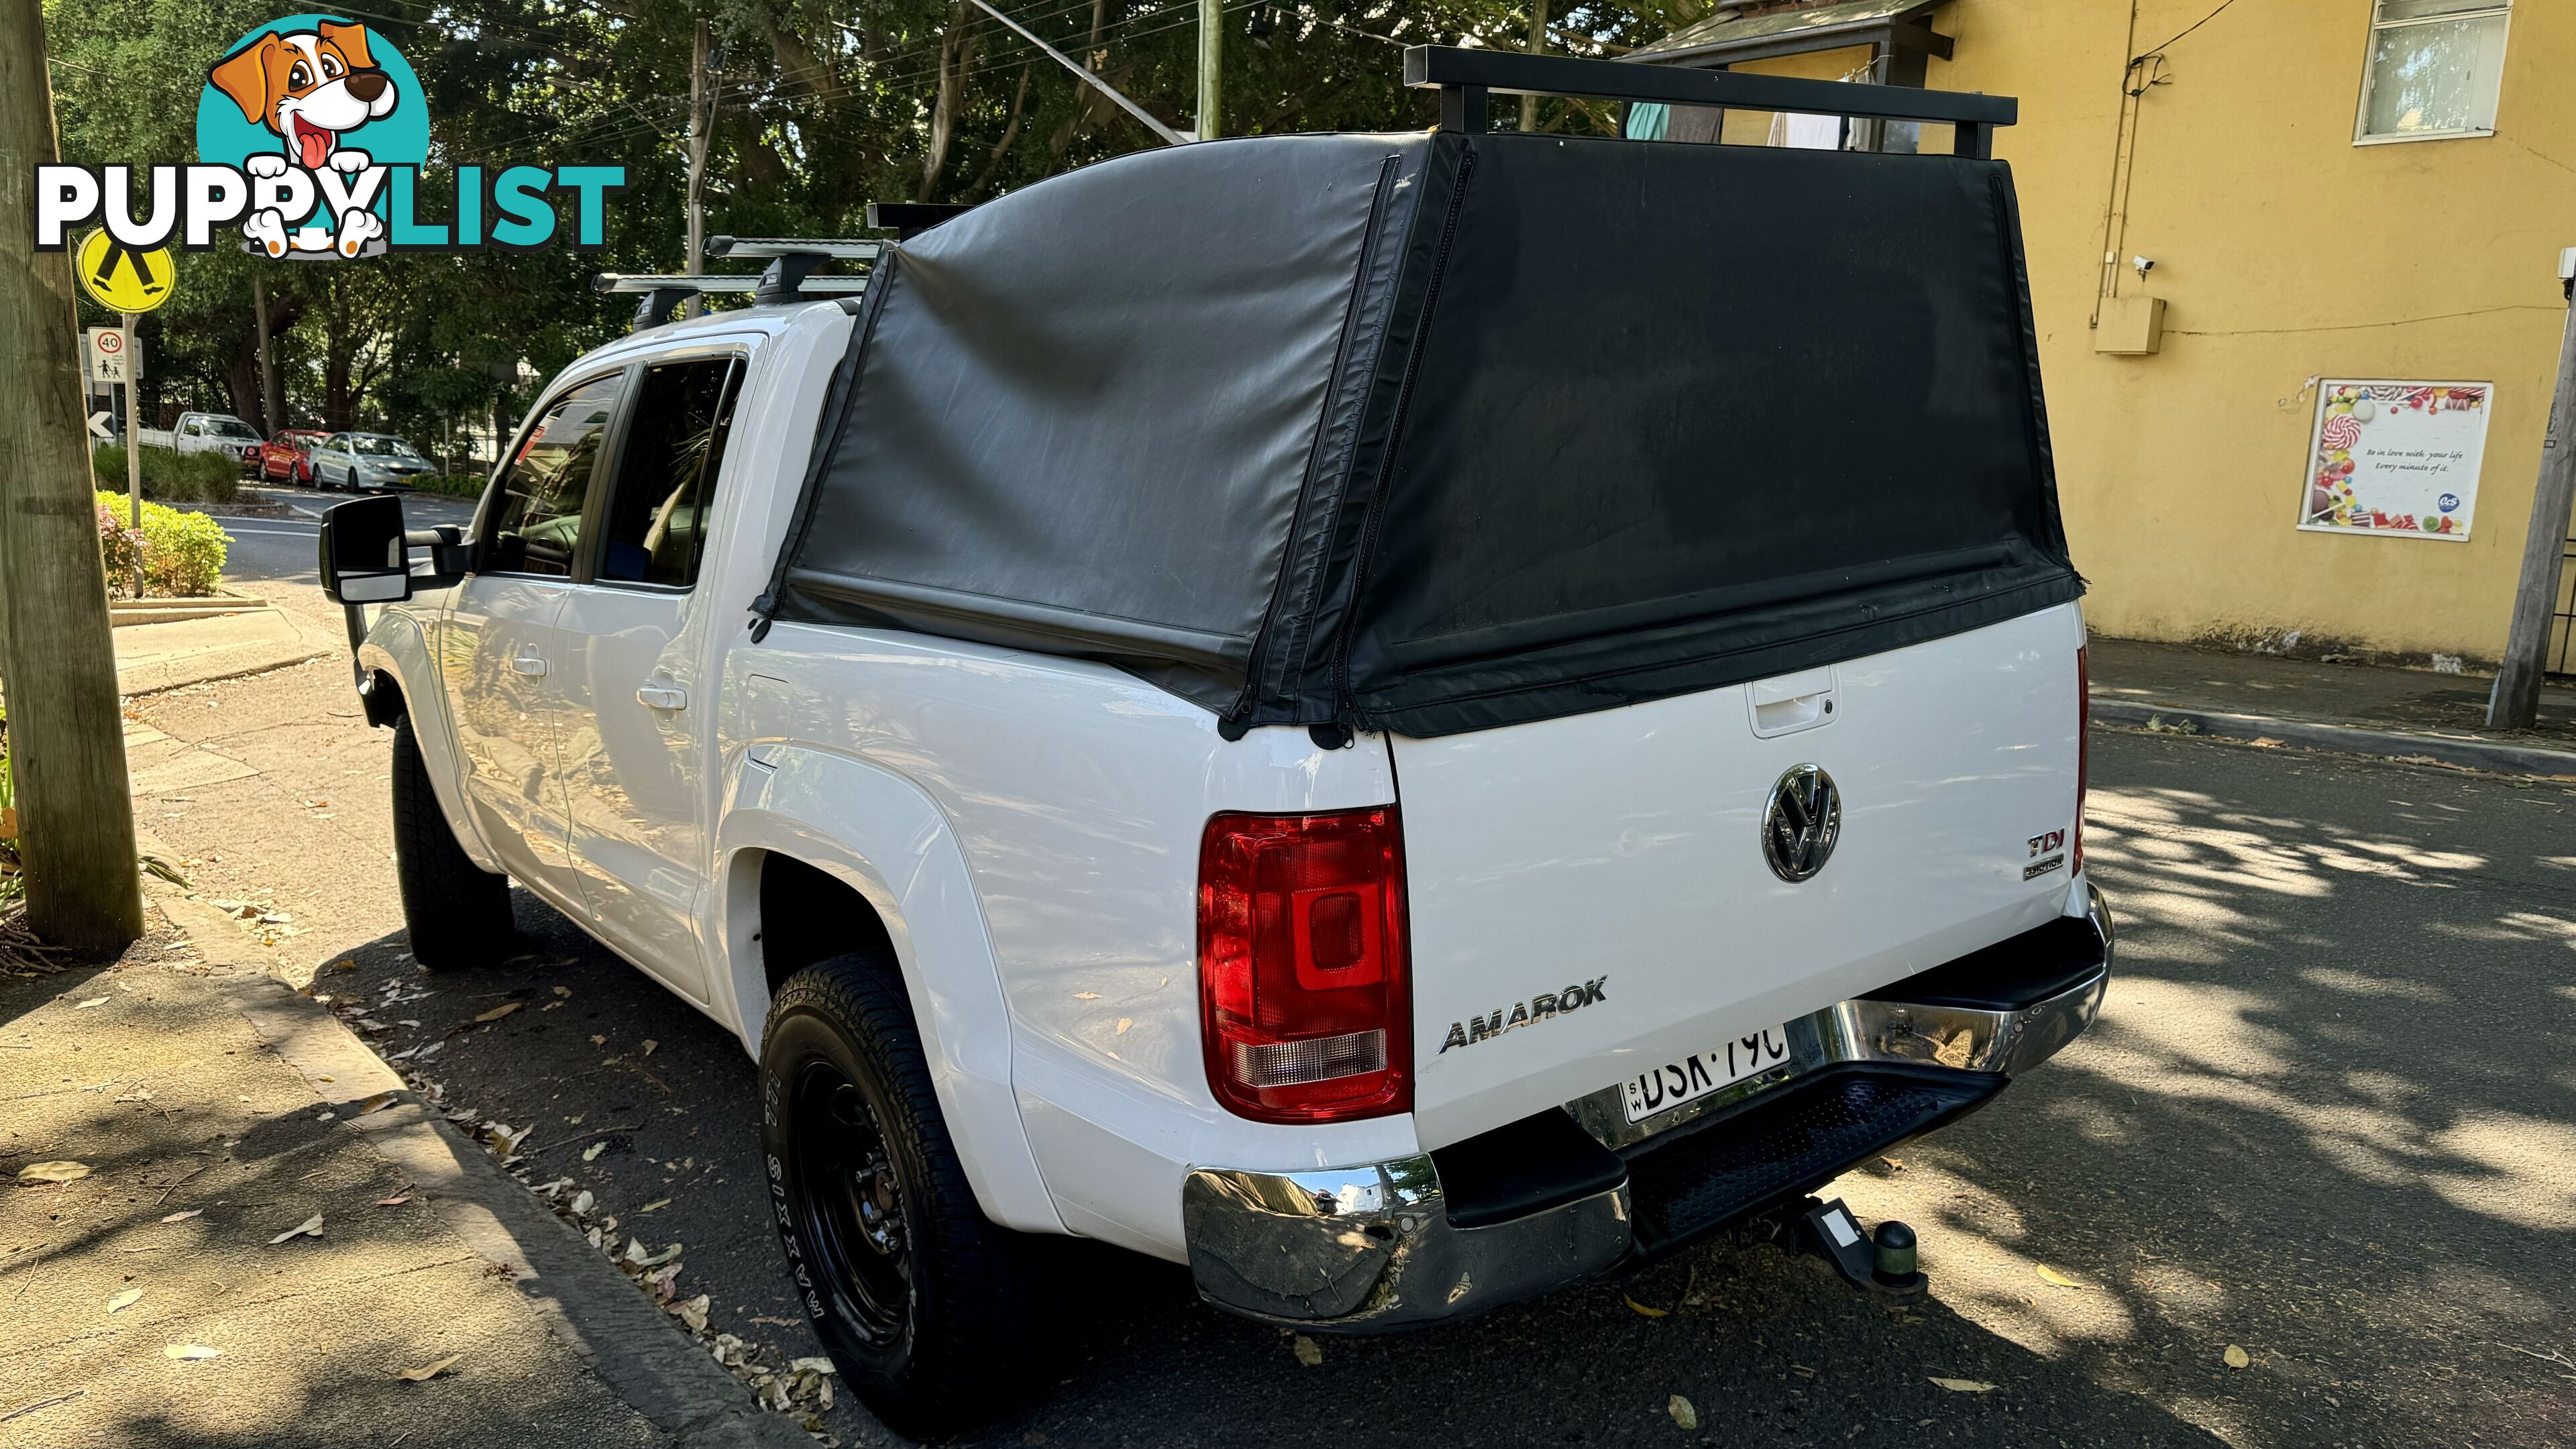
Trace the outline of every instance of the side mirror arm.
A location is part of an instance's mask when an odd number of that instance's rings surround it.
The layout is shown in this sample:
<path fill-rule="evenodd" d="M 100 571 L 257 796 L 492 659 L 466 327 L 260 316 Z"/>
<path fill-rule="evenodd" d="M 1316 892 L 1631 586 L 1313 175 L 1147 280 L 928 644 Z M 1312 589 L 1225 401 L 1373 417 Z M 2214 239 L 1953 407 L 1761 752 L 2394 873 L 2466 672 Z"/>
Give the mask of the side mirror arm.
<path fill-rule="evenodd" d="M 479 550 L 475 543 L 466 539 L 461 529 L 453 526 L 441 526 L 430 529 L 407 531 L 404 536 L 405 549 L 425 548 L 430 551 L 430 571 L 426 574 L 414 574 L 416 588 L 442 588 L 452 586 L 476 570 Z"/>

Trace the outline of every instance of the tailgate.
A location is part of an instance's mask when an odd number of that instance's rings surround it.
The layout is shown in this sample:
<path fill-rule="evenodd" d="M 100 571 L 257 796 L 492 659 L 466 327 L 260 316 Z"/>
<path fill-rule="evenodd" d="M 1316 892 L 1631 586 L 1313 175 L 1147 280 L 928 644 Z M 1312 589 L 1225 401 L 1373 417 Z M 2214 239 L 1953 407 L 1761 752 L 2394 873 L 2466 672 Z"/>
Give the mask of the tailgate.
<path fill-rule="evenodd" d="M 1413 953 L 1417 1128 L 1425 1148 L 1447 1144 L 1618 1083 L 1651 1066 L 1831 1005 L 2043 923 L 2066 908 L 2070 872 L 2032 839 L 2072 828 L 2077 794 L 2080 614 L 2069 604 L 1962 634 L 1780 679 L 1480 732 L 1393 742 L 1405 839 Z M 1841 791 L 1840 837 L 1823 869 L 1793 884 L 1766 862 L 1761 827 L 1776 781 L 1797 765 L 1820 765 Z M 1570 996 L 1580 1009 L 1528 1014 L 1533 999 Z"/>

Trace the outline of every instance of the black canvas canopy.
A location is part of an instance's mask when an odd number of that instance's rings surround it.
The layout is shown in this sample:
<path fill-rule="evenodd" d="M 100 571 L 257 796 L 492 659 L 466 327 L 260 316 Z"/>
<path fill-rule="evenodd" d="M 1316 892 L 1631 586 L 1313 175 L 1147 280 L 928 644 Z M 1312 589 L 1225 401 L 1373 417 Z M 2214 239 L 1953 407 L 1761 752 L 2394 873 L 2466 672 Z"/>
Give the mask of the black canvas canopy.
<path fill-rule="evenodd" d="M 2057 509 L 2011 177 L 1996 160 L 1632 142 L 1442 129 L 1439 133 L 1255 138 L 1176 147 L 1100 163 L 989 203 L 887 251 L 836 383 L 764 618 L 890 627 L 1112 662 L 1210 709 L 1226 726 L 1342 724 L 1429 736 L 1561 716 L 1778 674 L 1958 633 L 2077 597 Z"/>

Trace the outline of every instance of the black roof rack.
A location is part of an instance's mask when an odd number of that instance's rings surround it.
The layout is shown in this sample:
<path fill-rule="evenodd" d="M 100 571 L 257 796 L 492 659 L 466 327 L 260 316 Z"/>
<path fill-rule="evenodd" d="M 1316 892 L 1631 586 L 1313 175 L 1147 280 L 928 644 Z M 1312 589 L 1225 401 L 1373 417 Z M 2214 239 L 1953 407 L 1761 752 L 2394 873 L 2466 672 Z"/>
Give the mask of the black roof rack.
<path fill-rule="evenodd" d="M 1439 90 L 1441 129 L 1480 133 L 1486 129 L 1487 101 L 1491 93 L 1584 96 L 1659 103 L 1950 123 L 1955 127 L 1954 155 L 1983 159 L 1991 157 L 1993 128 L 2016 123 L 2018 102 L 2011 97 L 1792 78 L 1641 63 L 1438 46 L 1412 46 L 1404 50 L 1404 83 L 1410 88 Z"/>
<path fill-rule="evenodd" d="M 871 203 L 866 206 L 866 225 L 872 229 L 890 229 L 898 232 L 898 241 L 908 241 L 922 232 L 974 209 L 972 204 L 906 203 Z"/>
<path fill-rule="evenodd" d="M 637 330 L 666 323 L 680 306 L 694 296 L 749 294 L 755 305 L 771 305 L 811 298 L 860 295 L 865 291 L 867 275 L 812 275 L 820 267 L 834 260 L 874 260 L 887 244 L 865 238 L 749 238 L 721 235 L 709 238 L 703 247 L 707 256 L 730 259 L 767 259 L 771 263 L 761 274 L 598 274 L 593 283 L 599 292 L 644 294 L 633 325 Z"/>

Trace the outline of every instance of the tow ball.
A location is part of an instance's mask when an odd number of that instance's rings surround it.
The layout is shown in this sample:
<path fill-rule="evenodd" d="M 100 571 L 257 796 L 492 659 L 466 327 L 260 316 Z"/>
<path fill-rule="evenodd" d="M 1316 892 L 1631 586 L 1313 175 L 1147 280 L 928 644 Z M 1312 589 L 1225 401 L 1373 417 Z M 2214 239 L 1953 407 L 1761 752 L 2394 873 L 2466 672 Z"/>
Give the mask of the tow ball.
<path fill-rule="evenodd" d="M 1910 1227 L 1896 1219 L 1883 1222 L 1867 1237 L 1843 1201 L 1819 1202 L 1811 1198 L 1802 1217 L 1804 1246 L 1828 1260 L 1847 1281 L 1867 1291 L 1889 1308 L 1919 1304 L 1928 1294 L 1928 1279 L 1917 1267 L 1916 1237 Z"/>

